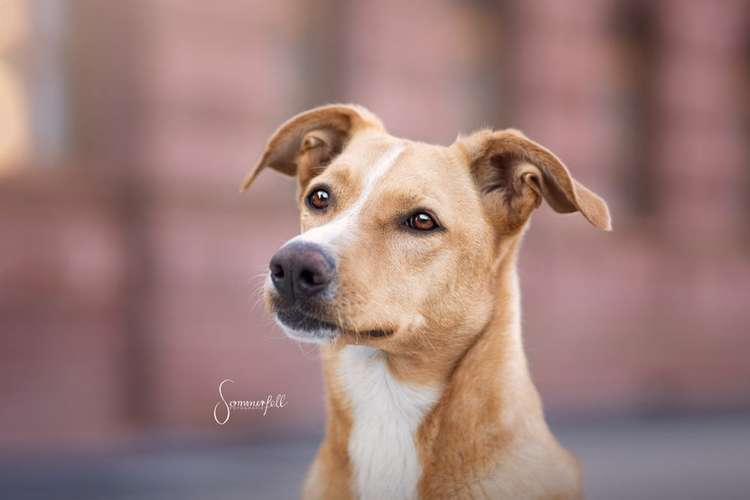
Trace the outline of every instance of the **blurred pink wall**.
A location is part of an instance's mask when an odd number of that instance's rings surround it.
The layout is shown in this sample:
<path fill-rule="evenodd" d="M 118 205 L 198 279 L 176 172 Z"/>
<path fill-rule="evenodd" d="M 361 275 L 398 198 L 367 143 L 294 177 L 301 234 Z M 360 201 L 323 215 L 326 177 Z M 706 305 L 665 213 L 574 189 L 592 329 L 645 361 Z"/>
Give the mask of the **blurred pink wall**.
<path fill-rule="evenodd" d="M 610 201 L 615 231 L 609 235 L 592 230 L 579 216 L 559 216 L 544 208 L 536 215 L 521 258 L 525 338 L 533 374 L 551 414 L 580 417 L 664 411 L 714 412 L 750 407 L 749 369 L 750 241 L 746 216 L 750 202 L 750 29 L 749 2 L 580 0 L 575 7 L 551 0 L 488 2 L 345 2 L 340 0 L 198 3 L 159 0 L 112 3 L 84 0 L 68 4 L 65 60 L 68 82 L 67 156 L 43 169 L 33 157 L 0 179 L 0 395 L 0 446 L 33 448 L 116 440 L 141 433 L 196 433 L 224 439 L 227 435 L 287 436 L 320 431 L 323 417 L 321 380 L 315 350 L 284 338 L 258 303 L 257 291 L 271 254 L 297 230 L 293 182 L 269 172 L 245 196 L 238 193 L 239 182 L 276 126 L 293 114 L 326 101 L 355 101 L 373 109 L 394 134 L 443 143 L 480 126 L 516 126 L 560 155 L 579 179 Z M 286 392 L 289 405 L 265 417 L 237 414 L 222 428 L 211 418 L 220 380 L 232 379 L 230 398 L 253 399 Z"/>

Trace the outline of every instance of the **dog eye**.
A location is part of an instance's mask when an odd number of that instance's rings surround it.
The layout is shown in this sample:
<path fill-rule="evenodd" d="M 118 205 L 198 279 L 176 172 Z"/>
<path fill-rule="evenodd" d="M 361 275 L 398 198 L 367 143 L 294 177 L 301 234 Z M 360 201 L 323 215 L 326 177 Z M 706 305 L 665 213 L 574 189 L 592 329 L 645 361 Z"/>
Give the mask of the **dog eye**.
<path fill-rule="evenodd" d="M 328 191 L 322 188 L 318 188 L 309 194 L 306 199 L 307 205 L 311 208 L 318 210 L 322 210 L 326 209 L 329 205 L 330 201 L 330 195 Z"/>
<path fill-rule="evenodd" d="M 439 227 L 437 223 L 433 217 L 429 214 L 425 212 L 419 212 L 409 216 L 406 222 L 408 227 L 415 230 L 422 231 L 433 231 Z"/>

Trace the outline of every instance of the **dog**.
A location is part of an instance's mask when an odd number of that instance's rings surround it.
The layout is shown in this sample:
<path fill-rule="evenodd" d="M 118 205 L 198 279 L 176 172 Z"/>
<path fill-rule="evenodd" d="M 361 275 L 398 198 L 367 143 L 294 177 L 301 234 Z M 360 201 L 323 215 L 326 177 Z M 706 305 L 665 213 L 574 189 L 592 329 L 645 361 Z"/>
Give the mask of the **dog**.
<path fill-rule="evenodd" d="M 302 487 L 303 499 L 581 499 L 580 471 L 575 458 L 560 445 L 546 424 L 539 395 L 531 380 L 522 344 L 516 256 L 532 212 L 544 201 L 559 213 L 579 212 L 596 228 L 612 230 L 607 203 L 576 180 L 555 155 L 517 130 L 481 130 L 459 138 L 447 148 L 390 136 L 375 114 L 358 105 L 328 105 L 304 112 L 288 120 L 270 137 L 260 159 L 242 183 L 245 191 L 266 167 L 297 178 L 301 234 L 286 242 L 271 259 L 264 287 L 264 302 L 282 330 L 294 340 L 319 344 L 326 390 L 327 421 L 324 438 Z"/>

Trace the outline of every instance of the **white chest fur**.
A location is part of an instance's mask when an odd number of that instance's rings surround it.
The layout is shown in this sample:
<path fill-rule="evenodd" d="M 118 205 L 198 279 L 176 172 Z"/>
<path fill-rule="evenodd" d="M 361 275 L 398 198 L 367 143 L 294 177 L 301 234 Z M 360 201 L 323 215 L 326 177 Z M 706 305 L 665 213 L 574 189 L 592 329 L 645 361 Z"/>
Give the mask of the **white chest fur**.
<path fill-rule="evenodd" d="M 382 351 L 364 346 L 347 346 L 341 352 L 338 374 L 351 404 L 353 423 L 348 448 L 353 467 L 353 492 L 360 500 L 404 500 L 416 498 L 417 484 L 421 474 L 421 466 L 416 447 L 416 432 L 423 418 L 436 402 L 439 396 L 439 389 L 435 387 L 410 385 L 398 381 L 390 374 Z"/>

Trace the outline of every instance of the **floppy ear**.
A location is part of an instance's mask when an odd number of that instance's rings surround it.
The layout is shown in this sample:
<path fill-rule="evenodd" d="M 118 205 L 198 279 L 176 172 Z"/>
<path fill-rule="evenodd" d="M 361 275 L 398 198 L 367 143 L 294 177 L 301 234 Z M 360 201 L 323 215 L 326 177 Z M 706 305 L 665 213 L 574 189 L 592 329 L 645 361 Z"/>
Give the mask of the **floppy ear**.
<path fill-rule="evenodd" d="M 240 189 L 245 192 L 264 168 L 268 167 L 290 176 L 299 175 L 300 185 L 304 185 L 313 177 L 321 172 L 344 148 L 351 137 L 360 130 L 371 127 L 383 129 L 382 123 L 369 111 L 359 106 L 349 105 L 329 105 L 312 109 L 297 115 L 281 125 L 268 141 L 258 162 L 245 178 Z"/>
<path fill-rule="evenodd" d="M 580 212 L 593 226 L 607 231 L 611 230 L 611 221 L 607 204 L 598 196 L 573 178 L 566 166 L 549 150 L 524 136 L 520 131 L 508 129 L 500 131 L 483 130 L 466 137 L 459 137 L 455 144 L 468 159 L 477 186 L 495 210 L 501 210 L 511 231 L 523 225 L 533 209 L 539 206 L 543 198 L 558 213 Z"/>

